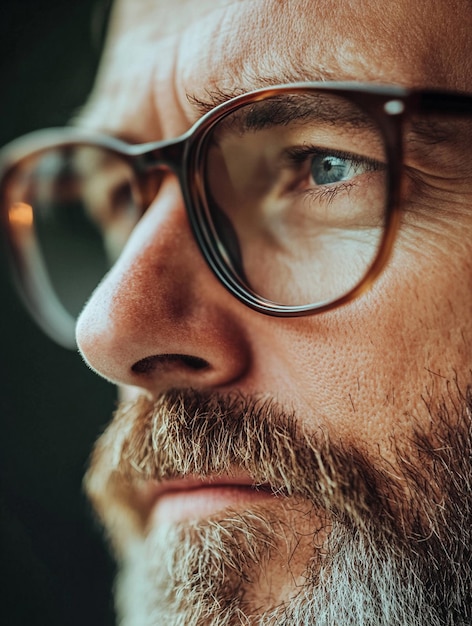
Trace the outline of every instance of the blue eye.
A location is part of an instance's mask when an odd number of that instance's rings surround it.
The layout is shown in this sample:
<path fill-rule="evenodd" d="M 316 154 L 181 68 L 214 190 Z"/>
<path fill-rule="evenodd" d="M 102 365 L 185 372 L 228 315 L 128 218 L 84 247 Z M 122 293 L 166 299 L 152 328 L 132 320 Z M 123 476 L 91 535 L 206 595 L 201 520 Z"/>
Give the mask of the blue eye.
<path fill-rule="evenodd" d="M 311 161 L 311 175 L 314 182 L 318 185 L 326 185 L 338 183 L 349 179 L 362 172 L 362 168 L 351 159 L 339 157 L 332 155 L 321 154 L 313 157 Z"/>

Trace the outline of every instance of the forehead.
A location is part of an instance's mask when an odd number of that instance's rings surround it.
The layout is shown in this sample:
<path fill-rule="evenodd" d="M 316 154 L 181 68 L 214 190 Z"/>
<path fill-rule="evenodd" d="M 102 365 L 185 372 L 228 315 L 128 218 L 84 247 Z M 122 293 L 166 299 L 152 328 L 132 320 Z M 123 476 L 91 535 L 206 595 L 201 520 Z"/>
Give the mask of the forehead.
<path fill-rule="evenodd" d="M 102 102 L 112 98 L 117 120 L 121 109 L 136 116 L 139 101 L 142 109 L 146 101 L 150 115 L 153 106 L 156 125 L 162 126 L 163 109 L 171 133 L 182 132 L 176 120 L 183 115 L 191 122 L 196 118 L 190 102 L 194 98 L 204 101 L 218 100 L 266 85 L 303 80 L 344 80 L 471 90 L 472 62 L 472 1 L 402 0 L 351 0 L 347 3 L 328 0 L 179 0 L 118 0 L 114 12 L 107 48 L 90 114 Z"/>

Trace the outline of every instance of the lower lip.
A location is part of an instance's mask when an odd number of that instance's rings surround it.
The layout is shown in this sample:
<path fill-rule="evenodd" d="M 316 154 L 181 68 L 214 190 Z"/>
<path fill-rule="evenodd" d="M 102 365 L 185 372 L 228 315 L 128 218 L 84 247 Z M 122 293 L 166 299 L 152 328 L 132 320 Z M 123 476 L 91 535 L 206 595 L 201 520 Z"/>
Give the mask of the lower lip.
<path fill-rule="evenodd" d="M 227 508 L 240 510 L 254 504 L 270 500 L 274 500 L 277 496 L 268 491 L 255 489 L 248 486 L 228 485 L 215 485 L 182 490 L 168 491 L 160 496 L 155 506 L 152 516 L 154 522 L 175 522 L 205 518 Z"/>

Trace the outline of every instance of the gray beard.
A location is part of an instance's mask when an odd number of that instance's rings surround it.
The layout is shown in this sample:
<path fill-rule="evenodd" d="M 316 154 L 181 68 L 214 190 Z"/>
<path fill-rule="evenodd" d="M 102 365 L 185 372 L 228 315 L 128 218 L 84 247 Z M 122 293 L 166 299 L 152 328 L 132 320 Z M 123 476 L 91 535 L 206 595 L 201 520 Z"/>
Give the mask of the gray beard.
<path fill-rule="evenodd" d="M 246 598 L 248 589 L 270 564 L 272 551 L 276 549 L 275 537 L 270 537 L 267 521 L 250 514 L 243 514 L 217 523 L 196 523 L 149 538 L 126 562 L 117 580 L 116 603 L 122 626 L 238 626 L 242 625 L 279 626 L 419 626 L 470 625 L 469 609 L 464 607 L 463 616 L 445 614 L 443 609 L 454 593 L 454 580 L 450 580 L 451 585 L 446 597 L 434 598 L 421 576 L 428 565 L 410 553 L 399 553 L 397 547 L 379 539 L 378 529 L 373 525 L 369 534 L 357 533 L 351 534 L 338 524 L 331 529 L 327 549 L 329 556 L 321 563 L 315 551 L 307 560 L 306 579 L 289 601 L 268 610 L 264 607 L 258 611 Z M 471 578 L 470 565 L 463 563 L 467 571 L 462 582 L 467 586 Z M 445 576 L 449 577 L 457 565 L 451 562 Z M 470 587 L 464 593 L 470 596 Z"/>
<path fill-rule="evenodd" d="M 304 555 L 303 571 L 295 579 L 290 597 L 268 603 L 254 591 L 270 574 L 272 563 L 283 561 L 289 574 L 292 550 L 302 541 L 307 542 L 306 529 L 290 523 L 283 506 L 274 510 L 262 504 L 250 511 L 225 513 L 205 520 L 156 527 L 148 535 L 129 543 L 119 551 L 120 569 L 116 589 L 116 603 L 120 626 L 229 626 L 240 625 L 283 626 L 299 625 L 322 626 L 468 626 L 472 624 L 472 441 L 471 415 L 472 397 L 469 391 L 457 395 L 451 412 L 451 403 L 436 406 L 431 428 L 427 433 L 417 428 L 412 434 L 406 450 L 397 445 L 397 462 L 402 484 L 351 447 L 345 449 L 331 442 L 307 439 L 294 445 L 290 459 L 302 459 L 300 468 L 295 460 L 287 489 L 299 482 L 303 485 L 295 496 L 309 502 L 318 515 L 323 510 L 322 527 L 328 530 L 320 542 L 320 527 L 314 528 Z M 156 473 L 155 463 L 168 467 L 157 455 L 150 463 L 150 449 L 136 433 L 139 449 L 130 438 L 124 447 L 132 463 L 122 471 L 125 477 L 146 458 L 147 471 Z M 211 423 L 210 412 L 197 423 L 203 442 L 221 421 L 222 435 L 228 435 L 224 420 Z M 272 476 L 284 457 L 267 434 L 267 441 L 279 462 L 267 463 L 266 473 Z M 204 459 L 207 473 L 226 470 L 223 460 Z M 204 475 L 203 460 L 192 460 L 190 471 Z M 156 428 L 152 434 L 154 450 L 161 449 Z M 172 460 L 172 473 L 184 458 Z M 203 398 L 194 396 L 195 407 L 202 406 Z M 185 419 L 194 413 L 186 406 Z M 189 428 L 195 440 L 196 427 Z M 218 445 L 216 434 L 215 449 L 227 449 Z M 167 423 L 161 431 L 170 433 Z M 179 439 L 179 429 L 171 434 Z M 291 503 L 293 493 L 284 500 Z"/>

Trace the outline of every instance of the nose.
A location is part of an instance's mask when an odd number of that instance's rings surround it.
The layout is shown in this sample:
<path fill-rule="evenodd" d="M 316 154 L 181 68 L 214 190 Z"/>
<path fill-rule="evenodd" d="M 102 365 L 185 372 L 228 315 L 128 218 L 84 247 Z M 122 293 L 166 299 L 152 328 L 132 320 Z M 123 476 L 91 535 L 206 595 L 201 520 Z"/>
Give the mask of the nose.
<path fill-rule="evenodd" d="M 208 388 L 225 387 L 242 377 L 249 366 L 250 354 L 249 345 L 237 311 L 243 307 L 220 284 L 207 266 L 191 233 L 178 182 L 174 174 L 167 174 L 156 198 L 134 230 L 119 259 L 95 291 L 80 316 L 77 326 L 77 342 L 82 355 L 91 368 L 107 379 L 120 385 L 140 387 L 154 395 L 171 388 Z"/>

